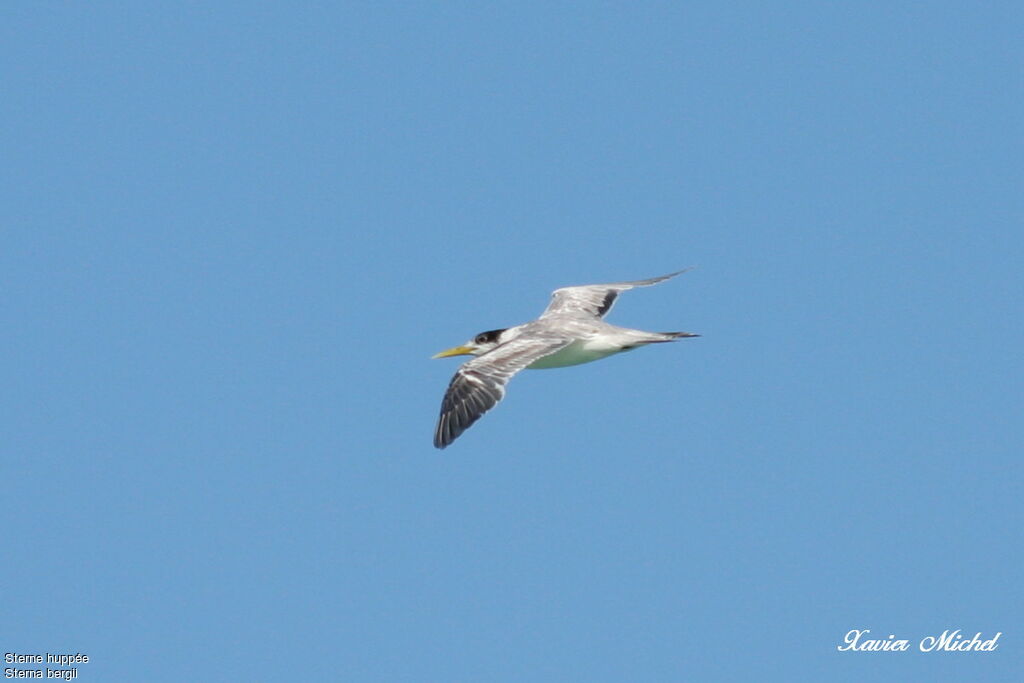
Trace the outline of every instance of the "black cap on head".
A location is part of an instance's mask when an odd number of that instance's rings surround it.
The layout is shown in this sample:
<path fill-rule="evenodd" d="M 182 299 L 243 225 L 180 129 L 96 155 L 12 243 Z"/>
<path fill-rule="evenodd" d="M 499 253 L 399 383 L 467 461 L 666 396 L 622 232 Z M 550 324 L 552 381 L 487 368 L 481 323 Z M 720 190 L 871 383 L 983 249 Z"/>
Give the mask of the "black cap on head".
<path fill-rule="evenodd" d="M 492 343 L 497 341 L 501 333 L 505 331 L 506 327 L 501 329 L 492 330 L 480 333 L 474 337 L 474 343 L 481 344 Z"/>

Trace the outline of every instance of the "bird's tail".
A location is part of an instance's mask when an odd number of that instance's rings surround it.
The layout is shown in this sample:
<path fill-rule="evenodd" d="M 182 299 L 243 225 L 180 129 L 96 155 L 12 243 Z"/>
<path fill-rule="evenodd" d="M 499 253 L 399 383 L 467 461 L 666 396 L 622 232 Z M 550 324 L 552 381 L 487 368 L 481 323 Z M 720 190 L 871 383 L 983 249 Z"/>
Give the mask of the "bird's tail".
<path fill-rule="evenodd" d="M 662 332 L 657 334 L 663 338 L 654 341 L 656 342 L 664 342 L 675 341 L 682 338 L 698 337 L 702 335 L 699 334 L 686 332 Z"/>
<path fill-rule="evenodd" d="M 634 330 L 624 330 L 630 336 L 624 340 L 623 348 L 627 350 L 640 347 L 649 344 L 670 342 L 684 338 L 701 336 L 698 334 L 687 332 L 657 332 Z"/>

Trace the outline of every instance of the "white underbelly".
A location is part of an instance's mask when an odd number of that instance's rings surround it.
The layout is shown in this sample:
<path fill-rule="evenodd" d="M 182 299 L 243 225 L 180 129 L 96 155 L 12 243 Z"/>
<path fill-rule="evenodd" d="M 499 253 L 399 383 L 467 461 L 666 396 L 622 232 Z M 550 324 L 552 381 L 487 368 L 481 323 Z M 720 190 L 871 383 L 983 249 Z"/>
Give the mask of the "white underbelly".
<path fill-rule="evenodd" d="M 530 369 L 549 369 L 576 365 L 596 361 L 627 349 L 618 346 L 596 343 L 592 341 L 576 341 L 552 354 L 541 358 L 526 367 Z"/>

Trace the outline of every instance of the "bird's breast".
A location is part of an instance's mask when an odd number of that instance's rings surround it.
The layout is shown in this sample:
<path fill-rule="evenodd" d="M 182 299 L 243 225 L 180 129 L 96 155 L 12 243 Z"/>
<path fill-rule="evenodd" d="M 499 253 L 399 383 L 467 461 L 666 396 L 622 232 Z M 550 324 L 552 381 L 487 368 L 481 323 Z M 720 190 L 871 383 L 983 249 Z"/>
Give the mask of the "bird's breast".
<path fill-rule="evenodd" d="M 579 340 L 573 342 L 555 353 L 545 356 L 526 367 L 530 369 L 547 369 L 571 366 L 595 361 L 625 350 L 621 345 L 614 345 L 594 340 Z"/>

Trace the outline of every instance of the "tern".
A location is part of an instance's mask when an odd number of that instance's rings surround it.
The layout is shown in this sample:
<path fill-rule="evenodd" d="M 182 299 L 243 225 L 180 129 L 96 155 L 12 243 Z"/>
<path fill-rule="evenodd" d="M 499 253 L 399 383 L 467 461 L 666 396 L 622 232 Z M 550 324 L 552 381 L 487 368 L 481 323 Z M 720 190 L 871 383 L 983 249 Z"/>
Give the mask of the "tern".
<path fill-rule="evenodd" d="M 663 276 L 635 281 L 565 287 L 554 290 L 548 306 L 538 319 L 517 326 L 483 332 L 463 344 L 438 353 L 433 358 L 469 355 L 476 357 L 462 364 L 451 381 L 443 399 L 434 437 L 434 446 L 443 450 L 503 398 L 507 382 L 520 370 L 558 368 L 587 363 L 650 344 L 669 342 L 700 335 L 687 332 L 651 332 L 614 326 L 603 320 L 621 292 L 662 282 L 686 271 L 680 271 Z"/>

